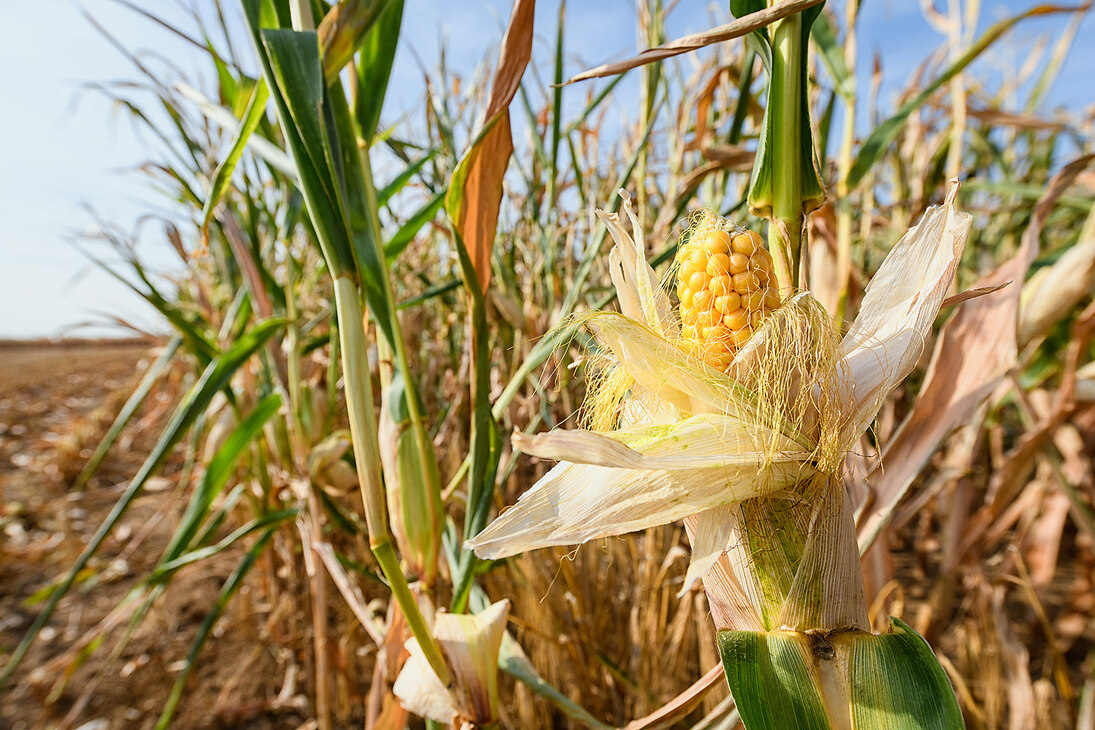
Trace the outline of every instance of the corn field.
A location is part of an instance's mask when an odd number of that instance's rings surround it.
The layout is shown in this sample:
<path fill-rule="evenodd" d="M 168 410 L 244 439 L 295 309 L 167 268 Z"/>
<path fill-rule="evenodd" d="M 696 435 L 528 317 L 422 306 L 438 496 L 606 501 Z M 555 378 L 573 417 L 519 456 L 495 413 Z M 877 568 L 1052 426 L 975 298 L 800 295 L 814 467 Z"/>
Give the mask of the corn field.
<path fill-rule="evenodd" d="M 711 29 L 676 39 L 666 29 L 676 2 L 635 0 L 638 55 L 570 47 L 578 3 L 515 0 L 501 29 L 483 21 L 483 61 L 472 73 L 422 66 L 424 92 L 408 115 L 390 112 L 392 65 L 418 15 L 405 0 L 218 0 L 175 25 L 150 4 L 116 0 L 150 29 L 200 49 L 203 67 L 190 69 L 125 48 L 134 76 L 95 87 L 151 139 L 149 163 L 137 171 L 164 200 L 136 232 L 102 219 L 85 245 L 89 256 L 156 310 L 161 324 L 127 354 L 139 368 L 87 361 L 109 393 L 95 411 L 40 448 L 40 460 L 15 459 L 22 432 L 0 422 L 4 506 L 0 572 L 0 726 L 16 728 L 704 728 L 1095 728 L 1095 109 L 1052 109 L 1047 100 L 1066 60 L 1083 49 L 1090 4 L 1003 10 L 972 0 L 919 4 L 943 43 L 923 50 L 909 79 L 887 77 L 886 38 L 866 37 L 857 0 L 734 0 L 711 7 Z M 13 354 L 0 416 L 34 398 Z M 1035 18 L 1055 21 L 1053 37 L 1022 35 Z M 167 269 L 149 263 L 149 246 L 176 257 Z M 990 74 L 987 59 L 1015 58 L 1016 67 Z M 856 74 L 873 52 L 873 74 Z"/>

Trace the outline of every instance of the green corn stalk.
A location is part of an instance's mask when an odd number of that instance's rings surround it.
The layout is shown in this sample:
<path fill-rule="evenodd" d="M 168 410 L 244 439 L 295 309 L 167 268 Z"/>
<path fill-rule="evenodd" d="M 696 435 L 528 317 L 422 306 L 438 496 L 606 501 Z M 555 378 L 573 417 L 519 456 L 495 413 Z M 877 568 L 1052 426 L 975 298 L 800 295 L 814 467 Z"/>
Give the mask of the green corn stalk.
<path fill-rule="evenodd" d="M 806 215 L 821 206 L 825 196 L 812 137 L 807 89 L 807 57 L 810 28 L 822 10 L 823 4 L 785 18 L 749 35 L 749 43 L 761 58 L 768 75 L 767 103 L 748 194 L 749 207 L 755 215 L 770 219 L 769 248 L 776 263 L 776 273 L 782 288 L 802 285 L 802 233 Z M 731 12 L 738 18 L 766 8 L 765 0 L 730 0 Z"/>
<path fill-rule="evenodd" d="M 376 218 L 367 226 L 358 226 L 351 216 L 359 213 L 362 187 L 371 192 L 371 185 L 355 186 L 359 180 L 371 181 L 367 154 L 359 160 L 361 179 L 345 172 L 345 163 L 354 161 L 357 155 L 344 155 L 340 144 L 348 112 L 345 97 L 326 86 L 316 32 L 278 29 L 278 21 L 265 15 L 266 7 L 258 0 L 244 0 L 244 11 L 253 41 L 297 170 L 304 199 L 333 284 L 350 428 L 369 533 L 370 546 L 413 633 L 437 676 L 446 682 L 450 673 L 404 576 L 391 537 L 385 491 L 383 483 L 362 299 L 368 300 L 380 333 L 400 355 L 402 336 L 395 328 L 394 306 L 380 248 Z M 414 397 L 406 398 L 412 419 L 419 415 Z M 405 373 L 406 357 L 402 353 L 399 364 Z"/>

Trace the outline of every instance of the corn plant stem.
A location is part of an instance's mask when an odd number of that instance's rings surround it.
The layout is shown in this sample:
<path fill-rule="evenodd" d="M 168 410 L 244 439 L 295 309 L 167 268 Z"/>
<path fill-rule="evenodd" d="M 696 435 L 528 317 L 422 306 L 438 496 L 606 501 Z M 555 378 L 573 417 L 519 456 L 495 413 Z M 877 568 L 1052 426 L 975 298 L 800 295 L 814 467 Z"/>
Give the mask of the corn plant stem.
<path fill-rule="evenodd" d="M 471 360 L 474 377 L 471 384 L 471 397 L 473 408 L 469 454 L 468 499 L 463 538 L 468 539 L 477 534 L 486 526 L 497 468 L 497 421 L 493 416 L 489 397 L 490 377 L 489 329 L 487 319 L 485 297 L 480 294 L 479 282 L 470 259 L 462 253 L 461 264 L 470 285 L 468 289 L 469 308 L 471 312 Z M 453 612 L 463 612 L 466 608 L 477 559 L 472 551 L 463 551 L 454 573 L 453 599 L 451 604 Z"/>
<path fill-rule="evenodd" d="M 847 68 L 853 70 L 845 82 L 847 89 L 842 125 L 841 147 L 838 155 L 837 194 L 836 210 L 837 222 L 837 269 L 838 297 L 835 315 L 839 319 L 844 319 L 850 286 L 852 249 L 851 244 L 853 220 L 849 197 L 848 175 L 852 165 L 857 101 L 857 80 L 856 73 L 858 52 L 856 23 L 858 14 L 858 0 L 847 0 L 845 10 L 844 60 Z"/>
<path fill-rule="evenodd" d="M 288 320 L 286 342 L 288 352 L 287 373 L 287 387 L 289 399 L 291 435 L 290 441 L 292 448 L 294 466 L 299 474 L 307 474 L 307 469 L 304 463 L 305 443 L 305 435 L 303 409 L 304 405 L 301 388 L 302 376 L 300 353 L 300 329 L 296 302 L 292 279 L 285 288 L 286 315 Z"/>
<path fill-rule="evenodd" d="M 379 564 L 397 603 L 433 670 L 446 686 L 449 682 L 449 674 L 439 647 L 429 629 L 403 574 L 391 542 L 385 491 L 380 470 L 380 458 L 376 419 L 372 395 L 372 379 L 368 362 L 366 337 L 358 287 L 346 276 L 338 276 L 333 280 L 339 323 L 340 347 L 346 384 L 346 400 L 359 483 L 365 510 L 371 549 Z"/>
<path fill-rule="evenodd" d="M 559 157 L 559 148 L 561 137 L 561 120 L 562 100 L 564 23 L 566 6 L 565 0 L 559 5 L 554 65 L 554 86 L 552 100 L 551 152 L 548 183 L 548 211 L 555 211 L 558 191 Z"/>
<path fill-rule="evenodd" d="M 307 529 L 301 528 L 301 534 L 304 542 L 302 549 L 306 572 L 310 586 L 312 616 L 316 721 L 320 730 L 331 730 L 331 720 L 327 611 L 327 596 L 326 575 L 318 566 L 320 557 L 314 546 L 317 535 L 321 535 L 322 525 L 319 517 L 321 509 L 313 485 L 309 484 L 307 502 L 309 515 L 297 518 L 309 522 Z"/>
<path fill-rule="evenodd" d="M 769 123 L 774 133 L 770 143 L 775 143 L 772 150 L 773 170 L 773 225 L 769 226 L 769 247 L 774 259 L 777 277 L 781 287 L 802 286 L 801 275 L 803 271 L 800 259 L 803 222 L 801 172 L 799 154 L 801 134 L 809 134 L 810 130 L 801 130 L 801 74 L 796 66 L 804 56 L 801 52 L 802 14 L 795 14 L 781 20 L 773 26 L 771 85 Z"/>
<path fill-rule="evenodd" d="M 411 427 L 416 432 L 415 441 L 418 459 L 424 464 L 436 457 L 425 448 L 427 436 L 417 394 L 417 388 L 413 384 L 407 351 L 401 325 L 394 305 L 391 311 L 391 329 L 394 341 L 390 343 L 399 371 L 403 374 L 407 389 L 406 404 Z M 382 237 L 379 222 L 379 209 L 369 153 L 370 148 L 366 147 L 360 151 L 369 222 L 373 239 L 380 250 L 379 259 L 383 268 L 381 279 L 386 300 L 394 304 L 395 300 L 391 287 L 387 261 L 381 245 Z"/>

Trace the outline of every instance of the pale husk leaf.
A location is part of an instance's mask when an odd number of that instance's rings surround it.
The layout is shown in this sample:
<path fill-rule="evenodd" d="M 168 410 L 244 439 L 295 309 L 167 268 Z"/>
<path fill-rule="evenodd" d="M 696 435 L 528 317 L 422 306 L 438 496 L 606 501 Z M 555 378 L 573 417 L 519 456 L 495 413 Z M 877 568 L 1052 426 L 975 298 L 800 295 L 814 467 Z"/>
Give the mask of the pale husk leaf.
<path fill-rule="evenodd" d="M 853 511 L 840 482 L 832 479 L 819 493 L 814 503 L 802 557 L 795 570 L 795 575 L 778 621 L 779 627 L 801 631 L 845 629 L 870 629 L 866 605 L 864 581 L 860 565 Z"/>
<path fill-rule="evenodd" d="M 456 713 L 453 697 L 434 673 L 415 639 L 411 637 L 405 645 L 410 654 L 398 676 L 393 686 L 393 692 L 405 709 L 421 717 L 445 724 L 452 723 Z"/>
<path fill-rule="evenodd" d="M 759 428 L 750 428 L 736 418 L 713 414 L 701 414 L 674 424 L 646 426 L 605 433 L 582 430 L 560 430 L 534 435 L 514 433 L 513 446 L 522 452 L 542 458 L 592 465 L 632 469 L 686 470 L 711 467 L 750 466 L 761 468 L 769 462 L 802 462 L 811 459 L 812 452 L 804 449 L 790 439 Z"/>
<path fill-rule="evenodd" d="M 954 208 L 957 184 L 950 189 L 943 207 L 930 207 L 920 221 L 899 240 L 869 284 L 858 317 L 843 341 L 842 348 L 854 388 L 854 409 L 846 442 L 853 443 L 874 418 L 886 397 L 912 370 L 920 356 L 964 250 L 973 217 Z"/>
<path fill-rule="evenodd" d="M 717 629 L 764 630 L 765 626 L 758 608 L 760 600 L 756 585 L 747 565 L 739 564 L 746 556 L 731 550 L 720 555 L 703 577 L 703 582 L 714 624 Z M 733 505 L 724 509 L 724 515 L 731 533 L 730 544 L 742 541 L 740 526 L 740 505 Z M 699 538 L 696 516 L 684 519 L 690 542 L 694 544 Z"/>
<path fill-rule="evenodd" d="M 498 664 L 499 650 L 505 630 L 510 607 L 509 600 L 501 600 L 475 615 L 441 613 L 436 616 L 433 632 L 452 672 L 454 693 L 461 715 L 480 725 L 490 725 L 495 721 L 498 695 Z"/>
<path fill-rule="evenodd" d="M 603 537 L 618 535 L 672 522 L 708 509 L 776 491 L 793 483 L 810 469 L 794 462 L 774 464 L 760 473 L 755 466 L 671 470 L 619 468 L 562 462 L 552 469 L 517 501 L 515 506 L 502 514 L 475 538 L 465 543 L 481 557 L 495 559 L 542 547 L 572 545 Z"/>
<path fill-rule="evenodd" d="M 627 317 L 646 324 L 662 337 L 668 337 L 675 333 L 677 325 L 671 313 L 671 304 L 655 273 L 646 260 L 645 245 L 641 227 L 632 209 L 630 196 L 625 190 L 619 190 L 624 209 L 631 223 L 633 235 L 629 235 L 623 226 L 617 213 L 608 214 L 598 209 L 596 214 L 606 226 L 615 243 L 614 249 L 610 253 L 610 275 L 617 290 L 621 312 Z"/>
<path fill-rule="evenodd" d="M 1022 289 L 1018 339 L 1020 346 L 1045 333 L 1050 326 L 1064 317 L 1086 296 L 1095 288 L 1095 237 L 1073 245 L 1052 265 L 1039 270 Z"/>
<path fill-rule="evenodd" d="M 730 377 L 692 357 L 647 327 L 627 317 L 611 313 L 602 313 L 589 321 L 601 342 L 611 350 L 621 368 L 625 370 L 648 392 L 652 400 L 669 402 L 685 415 L 704 413 L 717 413 L 740 416 L 753 410 L 750 392 Z"/>
<path fill-rule="evenodd" d="M 707 510 L 687 519 L 692 524 L 688 532 L 691 545 L 691 557 L 682 588 L 678 593 L 678 598 L 690 591 L 695 583 L 703 578 L 737 537 L 732 505 L 724 505 Z"/>

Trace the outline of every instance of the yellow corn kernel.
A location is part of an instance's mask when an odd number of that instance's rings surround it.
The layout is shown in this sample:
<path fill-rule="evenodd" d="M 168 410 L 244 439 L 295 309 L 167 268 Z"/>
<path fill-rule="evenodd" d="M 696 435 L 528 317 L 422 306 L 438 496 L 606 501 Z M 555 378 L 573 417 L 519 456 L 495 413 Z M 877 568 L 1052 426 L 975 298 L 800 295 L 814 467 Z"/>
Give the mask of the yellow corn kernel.
<path fill-rule="evenodd" d="M 751 259 L 747 254 L 736 252 L 730 256 L 730 264 L 729 271 L 732 275 L 741 273 L 746 271 L 749 267 Z"/>
<path fill-rule="evenodd" d="M 735 292 L 731 292 L 725 295 L 717 297 L 715 301 L 715 308 L 723 315 L 727 314 L 741 307 L 741 296 Z"/>
<path fill-rule="evenodd" d="M 751 338 L 753 334 L 752 328 L 746 326 L 731 333 L 731 340 L 739 347 L 743 346 Z"/>
<path fill-rule="evenodd" d="M 757 248 L 752 255 L 751 258 L 755 263 L 759 259 L 761 266 L 770 271 L 774 269 L 774 261 L 770 253 L 765 248 Z"/>
<path fill-rule="evenodd" d="M 749 325 L 749 315 L 745 309 L 740 308 L 730 312 L 723 317 L 723 322 L 725 326 L 731 330 L 737 330 Z"/>
<path fill-rule="evenodd" d="M 678 287 L 678 294 L 682 308 L 689 308 L 692 306 L 694 299 L 694 294 L 692 289 L 685 287 Z"/>
<path fill-rule="evenodd" d="M 700 312 L 694 316 L 694 321 L 697 327 L 714 327 L 719 321 L 721 319 L 718 312 L 713 309 L 707 309 Z"/>
<path fill-rule="evenodd" d="M 729 275 L 724 274 L 720 276 L 712 278 L 708 285 L 708 289 L 714 296 L 719 297 L 727 295 L 734 291 L 732 281 Z"/>
<path fill-rule="evenodd" d="M 717 230 L 710 230 L 704 235 L 703 242 L 703 246 L 706 251 L 711 254 L 721 253 L 725 254 L 729 253 L 731 244 L 731 238 L 727 233 Z"/>
<path fill-rule="evenodd" d="M 680 303 L 682 344 L 695 356 L 720 369 L 726 369 L 733 361 L 735 354 L 779 303 L 771 256 L 764 250 L 762 237 L 752 231 L 738 232 L 720 230 L 720 221 L 712 216 L 700 223 L 689 240 L 682 244 L 677 256 L 677 292 Z"/>
<path fill-rule="evenodd" d="M 764 290 L 756 290 L 742 296 L 743 307 L 752 312 L 758 311 L 762 308 L 766 294 Z"/>
<path fill-rule="evenodd" d="M 758 249 L 763 248 L 763 244 L 759 234 L 752 231 L 746 231 L 735 236 L 732 241 L 732 250 L 750 256 Z"/>
<path fill-rule="evenodd" d="M 740 293 L 747 293 L 760 288 L 760 281 L 754 272 L 750 271 L 746 271 L 732 276 L 734 290 Z"/>
<path fill-rule="evenodd" d="M 730 256 L 724 253 L 714 253 L 709 256 L 706 268 L 706 273 L 713 278 L 722 276 L 728 272 L 731 263 Z"/>
<path fill-rule="evenodd" d="M 688 278 L 688 287 L 694 291 L 692 292 L 697 292 L 706 288 L 709 278 L 703 271 L 697 271 Z"/>

